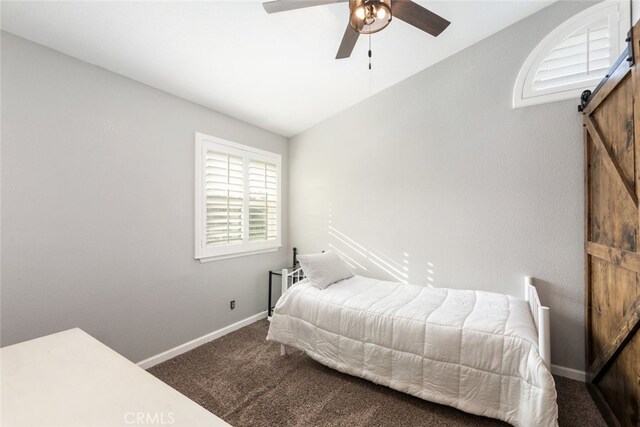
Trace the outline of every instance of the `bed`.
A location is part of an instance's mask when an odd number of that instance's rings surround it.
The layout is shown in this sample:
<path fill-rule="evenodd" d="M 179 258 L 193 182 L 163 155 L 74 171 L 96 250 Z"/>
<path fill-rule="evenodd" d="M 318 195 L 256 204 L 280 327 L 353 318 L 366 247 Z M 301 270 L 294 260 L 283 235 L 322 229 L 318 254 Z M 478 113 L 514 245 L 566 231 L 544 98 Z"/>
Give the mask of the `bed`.
<path fill-rule="evenodd" d="M 267 338 L 281 344 L 283 355 L 287 345 L 301 350 L 320 363 L 342 372 L 369 380 L 432 402 L 448 405 L 470 413 L 499 419 L 516 426 L 557 426 L 557 410 L 555 384 L 549 369 L 548 308 L 542 306 L 531 278 L 526 278 L 524 299 L 488 292 L 425 287 L 377 280 L 357 275 L 333 284 L 325 289 L 319 289 L 304 279 L 301 270 L 283 272 L 283 294 L 275 308 Z"/>

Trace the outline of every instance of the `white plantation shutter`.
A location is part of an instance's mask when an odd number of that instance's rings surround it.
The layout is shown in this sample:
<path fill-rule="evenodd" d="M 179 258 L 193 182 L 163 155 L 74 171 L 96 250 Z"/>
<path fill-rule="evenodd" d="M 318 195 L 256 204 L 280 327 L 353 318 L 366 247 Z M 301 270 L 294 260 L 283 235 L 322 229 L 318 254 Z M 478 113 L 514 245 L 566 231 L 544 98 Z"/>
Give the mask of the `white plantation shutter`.
<path fill-rule="evenodd" d="M 524 64 L 518 76 L 514 90 L 513 105 L 517 107 L 572 98 L 578 99 L 582 91 L 594 88 L 606 74 L 624 48 L 622 40 L 625 33 L 620 30 L 628 24 L 628 6 L 625 2 L 605 1 L 583 11 L 561 25 L 548 35 L 533 51 Z"/>
<path fill-rule="evenodd" d="M 566 38 L 559 44 L 543 59 L 534 76 L 533 80 L 525 92 L 534 95 L 538 93 L 547 93 L 551 90 L 558 88 L 564 88 L 570 85 L 596 84 L 603 78 L 607 71 L 616 59 L 611 49 L 609 21 L 608 17 L 604 17 L 588 27 L 580 29 Z"/>
<path fill-rule="evenodd" d="M 277 187 L 277 169 L 275 164 L 267 162 L 253 160 L 249 162 L 249 241 L 268 240 L 272 240 L 276 239 L 277 227 L 277 204 L 278 200 Z"/>
<path fill-rule="evenodd" d="M 243 158 L 225 153 L 207 150 L 206 159 L 206 178 L 205 182 L 206 196 L 206 245 L 234 244 L 241 243 L 243 239 L 243 221 L 244 187 L 244 173 Z"/>
<path fill-rule="evenodd" d="M 196 138 L 196 231 L 196 258 L 202 261 L 276 249 L 281 245 L 280 228 L 280 156 L 276 154 L 197 133 Z"/>

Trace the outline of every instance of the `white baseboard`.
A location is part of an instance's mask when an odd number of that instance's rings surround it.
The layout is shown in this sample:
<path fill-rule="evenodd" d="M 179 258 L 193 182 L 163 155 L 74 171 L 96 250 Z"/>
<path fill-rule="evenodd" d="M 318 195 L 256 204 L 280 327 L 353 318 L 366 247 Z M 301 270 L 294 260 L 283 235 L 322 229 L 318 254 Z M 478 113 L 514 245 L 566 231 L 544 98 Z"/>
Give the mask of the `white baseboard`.
<path fill-rule="evenodd" d="M 220 329 L 190 341 L 148 358 L 137 363 L 138 366 L 146 370 L 156 365 L 186 352 L 204 344 L 214 340 L 234 331 L 267 317 L 267 310 L 259 313 Z"/>
<path fill-rule="evenodd" d="M 586 375 L 584 371 L 574 369 L 556 365 L 551 365 L 551 370 L 552 374 L 563 377 L 578 381 L 585 382 L 586 380 Z"/>

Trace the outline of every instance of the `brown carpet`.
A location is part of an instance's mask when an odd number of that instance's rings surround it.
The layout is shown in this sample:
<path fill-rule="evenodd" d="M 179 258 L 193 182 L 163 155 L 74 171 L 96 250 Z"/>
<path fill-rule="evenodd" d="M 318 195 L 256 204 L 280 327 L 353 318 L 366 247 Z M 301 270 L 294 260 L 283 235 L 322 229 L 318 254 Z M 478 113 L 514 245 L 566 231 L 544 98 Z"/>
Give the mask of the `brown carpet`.
<path fill-rule="evenodd" d="M 269 322 L 262 320 L 151 368 L 149 372 L 236 427 L 257 426 L 507 426 L 503 422 L 467 414 L 452 408 L 428 402 L 361 379 L 343 374 L 323 366 L 299 351 L 293 350 L 285 357 L 279 357 L 279 345 L 265 340 Z M 556 377 L 558 396 L 560 426 L 606 426 L 583 383 Z"/>

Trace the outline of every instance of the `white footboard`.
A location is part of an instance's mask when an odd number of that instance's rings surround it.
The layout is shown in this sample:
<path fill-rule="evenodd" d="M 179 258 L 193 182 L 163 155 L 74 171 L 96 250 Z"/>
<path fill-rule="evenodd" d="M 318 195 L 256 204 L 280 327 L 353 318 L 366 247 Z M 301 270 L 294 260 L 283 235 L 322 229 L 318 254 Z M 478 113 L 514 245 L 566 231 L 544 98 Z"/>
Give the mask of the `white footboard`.
<path fill-rule="evenodd" d="M 539 353 L 549 369 L 551 365 L 550 334 L 549 308 L 545 306 L 542 306 L 538 293 L 533 283 L 533 278 L 528 276 L 525 279 L 525 298 L 529 304 L 532 316 L 538 332 Z"/>
<path fill-rule="evenodd" d="M 291 286 L 304 278 L 304 273 L 301 268 L 297 268 L 297 269 L 289 271 L 288 269 L 282 269 L 282 294 L 284 294 Z"/>

